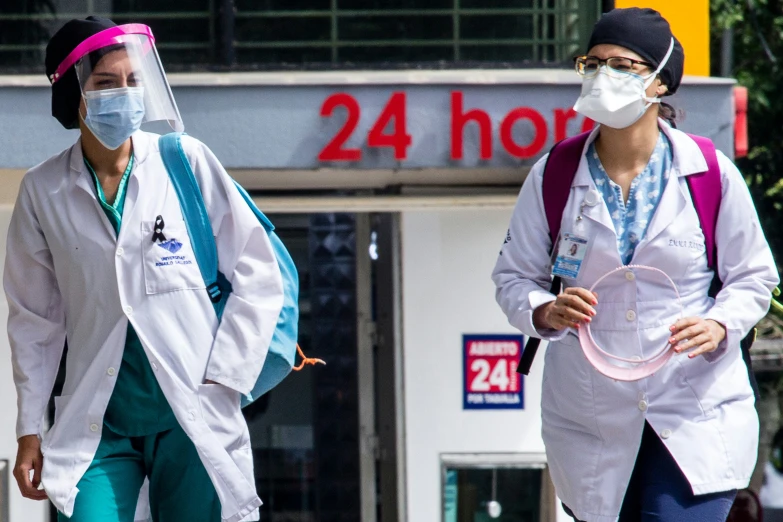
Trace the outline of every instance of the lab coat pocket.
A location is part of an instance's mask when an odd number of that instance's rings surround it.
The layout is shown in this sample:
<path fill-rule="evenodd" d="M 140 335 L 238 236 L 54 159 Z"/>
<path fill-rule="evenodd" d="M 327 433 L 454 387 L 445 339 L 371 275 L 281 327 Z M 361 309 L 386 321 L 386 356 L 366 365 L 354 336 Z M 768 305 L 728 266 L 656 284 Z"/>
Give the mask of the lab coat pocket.
<path fill-rule="evenodd" d="M 678 284 L 684 279 L 690 276 L 694 270 L 703 271 L 707 270 L 707 260 L 704 245 L 705 241 L 697 220 L 694 223 L 685 218 L 676 223 L 669 226 L 664 233 L 657 237 L 644 247 L 634 259 L 635 264 L 652 266 L 661 270 Z"/>
<path fill-rule="evenodd" d="M 595 424 L 594 388 L 592 375 L 595 371 L 587 361 L 575 336 L 570 334 L 560 341 L 551 343 L 546 349 L 544 369 L 544 381 L 542 385 L 542 396 L 543 422 L 551 427 L 554 426 L 582 431 L 592 430 Z"/>
<path fill-rule="evenodd" d="M 54 399 L 55 409 L 54 420 L 54 424 L 56 425 L 64 410 L 66 406 L 72 397 L 72 395 L 62 395 L 60 396 L 55 396 Z"/>
<path fill-rule="evenodd" d="M 240 449 L 249 448 L 250 442 L 248 429 L 240 408 L 240 393 L 220 384 L 201 384 L 198 389 L 198 394 L 202 415 L 205 421 L 222 446 L 231 454 Z"/>
<path fill-rule="evenodd" d="M 164 238 L 157 238 L 153 241 L 155 221 L 142 221 L 142 251 L 144 262 L 145 285 L 147 294 L 153 294 L 192 289 L 204 289 L 205 285 L 196 260 L 184 221 L 166 221 L 162 233 Z"/>

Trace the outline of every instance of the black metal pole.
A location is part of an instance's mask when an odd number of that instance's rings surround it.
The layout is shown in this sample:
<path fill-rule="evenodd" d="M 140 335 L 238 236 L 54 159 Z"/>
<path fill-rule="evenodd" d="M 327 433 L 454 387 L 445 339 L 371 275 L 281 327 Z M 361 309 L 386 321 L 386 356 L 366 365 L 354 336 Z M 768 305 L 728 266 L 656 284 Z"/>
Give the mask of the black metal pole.
<path fill-rule="evenodd" d="M 720 76 L 728 78 L 733 76 L 733 28 L 726 28 L 723 32 L 721 42 L 721 61 Z"/>
<path fill-rule="evenodd" d="M 219 62 L 221 65 L 230 66 L 234 65 L 236 60 L 234 43 L 235 31 L 235 11 L 234 0 L 220 0 L 219 15 Z"/>

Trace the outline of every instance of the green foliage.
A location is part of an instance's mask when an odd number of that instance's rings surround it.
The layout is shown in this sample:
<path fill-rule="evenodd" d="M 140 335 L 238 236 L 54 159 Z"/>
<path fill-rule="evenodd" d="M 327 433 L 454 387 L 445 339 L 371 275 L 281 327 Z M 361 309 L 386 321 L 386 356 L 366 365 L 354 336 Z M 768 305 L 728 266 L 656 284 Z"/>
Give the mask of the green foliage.
<path fill-rule="evenodd" d="M 750 149 L 748 157 L 737 161 L 738 166 L 745 176 L 776 260 L 783 264 L 783 227 L 779 221 L 783 207 L 783 0 L 711 0 L 712 73 L 718 75 L 720 60 L 720 40 L 725 29 L 732 30 L 734 37 L 734 75 L 741 84 L 749 89 L 749 129 Z M 771 60 L 763 43 L 764 39 L 777 62 Z"/>

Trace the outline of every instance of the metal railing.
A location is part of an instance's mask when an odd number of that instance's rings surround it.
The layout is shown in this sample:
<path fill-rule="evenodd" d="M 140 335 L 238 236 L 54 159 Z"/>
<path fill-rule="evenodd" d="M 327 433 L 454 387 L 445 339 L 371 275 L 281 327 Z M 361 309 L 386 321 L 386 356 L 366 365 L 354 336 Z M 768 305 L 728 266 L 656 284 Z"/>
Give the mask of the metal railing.
<path fill-rule="evenodd" d="M 0 74 L 17 68 L 28 69 L 42 69 L 46 45 L 52 34 L 69 20 L 93 15 L 108 18 L 119 24 L 137 22 L 149 25 L 158 38 L 156 45 L 164 58 L 176 62 L 182 56 L 184 62 L 196 60 L 206 64 L 214 61 L 213 50 L 217 47 L 216 20 L 219 10 L 215 4 L 221 0 L 206 0 L 190 1 L 190 5 L 196 4 L 196 8 L 184 9 L 171 8 L 168 0 L 158 1 L 159 10 L 136 10 L 131 8 L 136 2 L 132 0 L 122 3 L 127 5 L 125 9 L 107 10 L 107 6 L 121 3 L 104 0 L 0 0 Z M 66 8 L 75 5 L 82 8 L 77 10 Z"/>
<path fill-rule="evenodd" d="M 108 17 L 119 23 L 133 21 L 150 24 L 157 36 L 159 50 L 167 63 L 226 65 L 323 62 L 335 65 L 350 63 L 442 61 L 447 62 L 505 62 L 562 63 L 583 48 L 593 23 L 601 13 L 601 0 L 439 0 L 427 2 L 431 7 L 423 7 L 424 1 L 396 0 L 401 8 L 389 8 L 389 1 L 369 0 L 358 5 L 382 5 L 382 8 L 341 8 L 347 0 L 329 0 L 329 9 L 259 8 L 270 4 L 289 5 L 268 0 L 239 0 L 236 8 L 234 0 L 201 0 L 193 10 L 176 10 L 167 6 L 167 0 L 160 0 L 160 11 L 101 12 L 102 0 L 84 0 L 84 12 L 57 12 L 58 0 L 39 0 L 39 4 L 55 6 L 51 11 L 9 13 L 0 8 L 0 67 L 17 62 L 41 62 L 47 39 L 11 41 L 3 26 L 25 24 L 36 28 L 31 32 L 47 35 L 68 19 L 85 17 L 91 14 Z M 300 0 L 297 5 L 326 5 L 324 0 Z"/>

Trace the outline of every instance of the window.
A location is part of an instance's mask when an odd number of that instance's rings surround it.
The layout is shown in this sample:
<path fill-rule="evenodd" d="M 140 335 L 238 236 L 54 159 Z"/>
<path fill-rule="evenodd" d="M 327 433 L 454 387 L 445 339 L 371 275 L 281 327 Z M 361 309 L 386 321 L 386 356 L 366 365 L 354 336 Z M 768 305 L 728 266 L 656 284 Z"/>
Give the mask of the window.
<path fill-rule="evenodd" d="M 507 522 L 549 522 L 556 519 L 556 496 L 546 469 L 545 456 L 520 454 L 502 455 L 497 454 L 485 455 L 447 455 L 442 457 L 443 485 L 443 522 L 490 522 L 495 519 Z"/>
<path fill-rule="evenodd" d="M 194 64 L 207 64 L 214 61 L 213 50 L 215 46 L 215 0 L 1 0 L 0 5 L 0 68 L 5 72 L 42 72 L 46 45 L 51 36 L 68 20 L 94 15 L 110 18 L 117 24 L 136 22 L 150 25 L 157 40 L 157 47 L 164 63 Z"/>
<path fill-rule="evenodd" d="M 429 63 L 435 66 L 498 64 L 564 64 L 582 49 L 591 27 L 601 12 L 601 0 L 310 0 L 113 0 L 4 0 L 0 6 L 0 66 L 5 72 L 41 70 L 46 43 L 51 35 L 67 20 L 92 14 L 112 18 L 116 23 L 138 22 L 148 24 L 153 29 L 163 61 L 170 70 L 202 69 L 216 65 L 240 69 L 316 66 L 325 67 L 383 66 L 390 67 L 413 63 Z M 223 3 L 233 5 L 234 9 L 222 10 Z"/>

